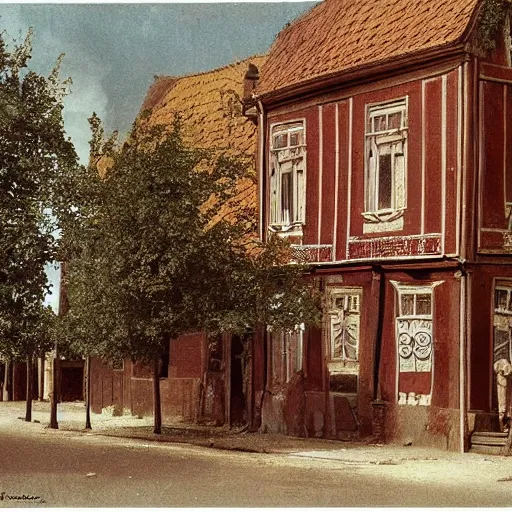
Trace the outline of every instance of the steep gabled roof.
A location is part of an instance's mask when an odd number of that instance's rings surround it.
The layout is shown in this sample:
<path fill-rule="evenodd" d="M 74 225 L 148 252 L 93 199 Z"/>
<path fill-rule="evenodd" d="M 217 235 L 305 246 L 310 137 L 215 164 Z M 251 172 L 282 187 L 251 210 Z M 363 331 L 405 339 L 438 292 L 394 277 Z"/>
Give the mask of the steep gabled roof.
<path fill-rule="evenodd" d="M 255 56 L 248 59 L 214 70 L 198 74 L 180 77 L 157 77 L 147 93 L 140 112 L 150 111 L 148 116 L 139 116 L 139 126 L 171 125 L 177 113 L 181 116 L 184 140 L 192 146 L 199 148 L 222 150 L 232 155 L 245 155 L 252 157 L 256 151 L 256 126 L 242 113 L 242 103 L 244 84 L 244 77 L 251 62 L 259 68 L 265 61 L 266 56 Z M 243 179 L 238 184 L 238 195 L 230 204 L 222 206 L 219 216 L 229 216 L 230 212 L 238 208 L 256 207 L 256 185 L 252 179 Z"/>
<path fill-rule="evenodd" d="M 257 90 L 260 95 L 317 78 L 338 73 L 426 50 L 443 47 L 458 42 L 464 35 L 481 0 L 325 0 L 279 33 L 272 47 L 267 60 L 261 71 L 261 77 Z"/>

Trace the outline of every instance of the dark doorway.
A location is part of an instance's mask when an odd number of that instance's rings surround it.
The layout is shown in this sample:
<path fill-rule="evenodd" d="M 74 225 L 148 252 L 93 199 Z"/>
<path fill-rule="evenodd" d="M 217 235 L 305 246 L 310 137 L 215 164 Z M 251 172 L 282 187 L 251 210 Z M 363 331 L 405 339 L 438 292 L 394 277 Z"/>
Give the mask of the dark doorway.
<path fill-rule="evenodd" d="M 239 336 L 233 336 L 231 342 L 231 378 L 230 387 L 231 391 L 230 402 L 230 426 L 239 426 L 243 425 L 247 422 L 246 413 L 246 402 L 244 392 L 244 362 L 243 360 L 244 348 L 242 340 Z"/>
<path fill-rule="evenodd" d="M 68 402 L 82 400 L 84 399 L 84 369 L 83 362 L 68 362 L 60 361 L 60 372 L 61 376 L 60 383 L 60 400 L 63 402 Z"/>

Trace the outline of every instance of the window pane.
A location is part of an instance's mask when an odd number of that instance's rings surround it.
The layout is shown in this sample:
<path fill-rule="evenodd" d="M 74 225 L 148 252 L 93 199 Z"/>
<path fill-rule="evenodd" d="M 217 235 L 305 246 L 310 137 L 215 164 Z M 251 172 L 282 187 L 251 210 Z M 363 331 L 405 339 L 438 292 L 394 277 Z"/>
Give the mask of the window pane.
<path fill-rule="evenodd" d="M 377 132 L 384 131 L 387 129 L 386 116 L 387 115 L 382 115 L 380 116 L 376 116 L 374 119 L 374 130 Z"/>
<path fill-rule="evenodd" d="M 285 133 L 283 134 L 279 134 L 274 136 L 274 143 L 273 147 L 276 149 L 286 147 L 287 145 L 287 134 Z"/>
<path fill-rule="evenodd" d="M 388 129 L 400 129 L 401 127 L 401 120 L 402 114 L 399 112 L 391 114 L 388 117 Z"/>
<path fill-rule="evenodd" d="M 379 171 L 378 182 L 379 186 L 378 201 L 378 210 L 392 208 L 392 175 L 391 154 L 379 154 Z"/>
<path fill-rule="evenodd" d="M 401 316 L 413 316 L 414 314 L 414 295 L 412 294 L 405 294 L 401 296 Z"/>
<path fill-rule="evenodd" d="M 296 173 L 296 206 L 295 211 L 296 221 L 303 222 L 305 219 L 304 212 L 305 186 L 304 174 L 303 169 L 299 168 Z"/>
<path fill-rule="evenodd" d="M 293 217 L 292 212 L 292 174 L 290 172 L 282 174 L 281 199 L 282 219 L 285 223 L 289 224 Z"/>
<path fill-rule="evenodd" d="M 336 297 L 335 300 L 335 308 L 341 310 L 345 309 L 345 297 Z"/>
<path fill-rule="evenodd" d="M 495 309 L 504 310 L 508 309 L 507 308 L 507 291 L 505 290 L 496 290 L 495 295 Z"/>
<path fill-rule="evenodd" d="M 302 144 L 302 132 L 294 132 L 290 133 L 290 146 L 297 146 Z"/>
<path fill-rule="evenodd" d="M 416 297 L 416 315 L 431 315 L 431 294 L 418 294 Z"/>

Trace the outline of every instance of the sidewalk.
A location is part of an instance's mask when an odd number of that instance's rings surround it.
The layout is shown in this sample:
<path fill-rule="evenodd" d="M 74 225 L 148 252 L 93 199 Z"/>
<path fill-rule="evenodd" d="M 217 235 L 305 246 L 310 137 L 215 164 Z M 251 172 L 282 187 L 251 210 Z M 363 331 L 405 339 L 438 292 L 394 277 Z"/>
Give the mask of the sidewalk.
<path fill-rule="evenodd" d="M 58 406 L 59 431 L 48 428 L 50 413 L 50 404 L 46 402 L 33 402 L 32 423 L 23 422 L 25 411 L 25 402 L 0 402 L 0 430 L 21 430 L 35 434 L 64 435 L 71 433 L 107 436 L 144 440 L 154 442 L 181 443 L 224 450 L 258 453 L 279 454 L 359 465 L 397 465 L 407 461 L 449 461 L 468 464 L 482 462 L 511 465 L 510 458 L 472 454 L 463 454 L 413 446 L 389 445 L 378 445 L 307 438 L 296 438 L 284 435 L 251 433 L 223 427 L 212 427 L 182 424 L 164 425 L 160 436 L 152 433 L 152 418 L 141 418 L 130 416 L 113 416 L 106 414 L 91 414 L 92 431 L 85 430 L 85 408 L 83 402 L 63 403 Z"/>

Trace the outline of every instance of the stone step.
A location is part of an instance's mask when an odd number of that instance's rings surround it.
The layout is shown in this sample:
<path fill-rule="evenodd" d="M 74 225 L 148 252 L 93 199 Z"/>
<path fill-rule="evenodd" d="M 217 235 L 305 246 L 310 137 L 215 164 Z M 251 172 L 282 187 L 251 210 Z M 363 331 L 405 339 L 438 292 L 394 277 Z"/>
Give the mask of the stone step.
<path fill-rule="evenodd" d="M 469 453 L 474 453 L 488 455 L 502 455 L 502 446 L 498 446 L 478 445 L 472 445 L 469 451 Z"/>
<path fill-rule="evenodd" d="M 505 446 L 507 439 L 505 438 L 500 438 L 484 436 L 472 436 L 471 441 L 472 446 L 476 445 L 491 446 Z"/>
<path fill-rule="evenodd" d="M 503 455 L 503 449 L 506 445 L 508 438 L 508 433 L 504 432 L 496 432 L 478 431 L 472 433 L 471 440 L 471 447 L 469 451 L 473 453 L 492 455 Z"/>
<path fill-rule="evenodd" d="M 507 438 L 508 436 L 508 432 L 504 432 L 486 431 L 474 431 L 472 435 L 486 436 L 493 437 L 502 437 Z"/>

